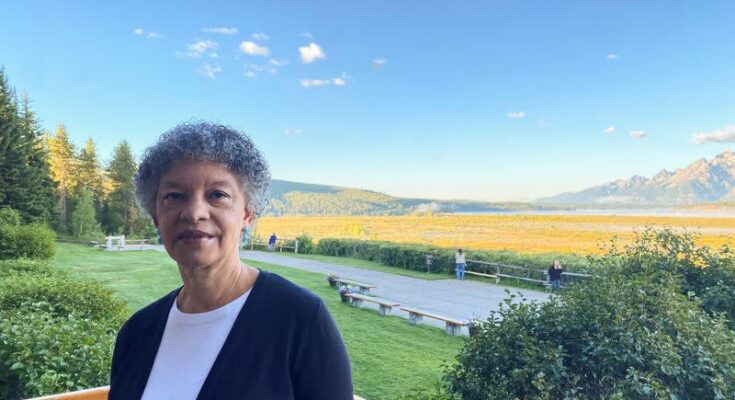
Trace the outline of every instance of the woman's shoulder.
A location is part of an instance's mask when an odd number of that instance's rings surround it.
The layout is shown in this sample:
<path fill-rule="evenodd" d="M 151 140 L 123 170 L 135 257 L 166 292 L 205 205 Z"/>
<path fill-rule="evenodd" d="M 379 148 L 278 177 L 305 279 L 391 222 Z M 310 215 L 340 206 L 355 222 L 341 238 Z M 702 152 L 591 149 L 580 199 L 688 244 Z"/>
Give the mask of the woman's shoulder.
<path fill-rule="evenodd" d="M 169 312 L 178 292 L 179 292 L 181 288 L 177 288 L 154 302 L 134 313 L 121 328 L 121 333 L 130 329 L 137 330 L 149 325 L 160 323 L 161 319 L 165 319 Z"/>
<path fill-rule="evenodd" d="M 259 285 L 256 296 L 255 290 L 249 297 L 248 302 L 252 301 L 258 303 L 258 309 L 267 310 L 268 314 L 288 318 L 286 319 L 294 318 L 302 323 L 324 312 L 325 307 L 321 298 L 307 289 L 298 285 L 279 275 L 274 273 L 260 270 Z"/>

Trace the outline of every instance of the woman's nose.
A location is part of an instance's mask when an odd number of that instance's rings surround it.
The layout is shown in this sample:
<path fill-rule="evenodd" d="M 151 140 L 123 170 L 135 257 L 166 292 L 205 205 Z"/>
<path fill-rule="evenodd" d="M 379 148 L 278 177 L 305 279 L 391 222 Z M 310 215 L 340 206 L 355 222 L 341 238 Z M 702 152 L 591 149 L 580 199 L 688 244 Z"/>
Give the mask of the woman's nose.
<path fill-rule="evenodd" d="M 209 206 L 208 202 L 204 199 L 199 197 L 192 197 L 186 204 L 182 210 L 181 214 L 181 218 L 187 222 L 194 223 L 200 220 L 204 220 L 208 219 L 209 213 Z"/>

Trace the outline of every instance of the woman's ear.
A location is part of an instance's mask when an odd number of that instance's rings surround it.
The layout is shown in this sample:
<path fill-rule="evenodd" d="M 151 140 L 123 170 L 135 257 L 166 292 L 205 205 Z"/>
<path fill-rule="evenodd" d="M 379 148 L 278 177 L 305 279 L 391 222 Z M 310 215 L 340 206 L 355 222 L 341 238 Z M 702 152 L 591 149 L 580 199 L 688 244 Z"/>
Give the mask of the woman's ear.
<path fill-rule="evenodd" d="M 245 215 L 244 222 L 245 226 L 247 226 L 251 225 L 256 215 L 252 207 L 247 206 L 245 210 Z"/>

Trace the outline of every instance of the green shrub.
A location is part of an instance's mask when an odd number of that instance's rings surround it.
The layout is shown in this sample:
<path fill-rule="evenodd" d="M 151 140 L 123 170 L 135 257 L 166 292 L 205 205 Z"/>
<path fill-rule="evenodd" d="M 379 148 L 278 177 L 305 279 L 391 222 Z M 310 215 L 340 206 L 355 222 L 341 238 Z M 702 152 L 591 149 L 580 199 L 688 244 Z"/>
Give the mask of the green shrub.
<path fill-rule="evenodd" d="M 10 259 L 6 260 L 0 260 L 0 279 L 12 274 L 23 273 L 35 274 L 42 275 L 63 274 L 61 271 L 53 269 L 47 260 L 17 259 Z"/>
<path fill-rule="evenodd" d="M 346 239 L 325 238 L 320 240 L 316 247 L 315 252 L 319 254 L 363 259 L 401 268 L 415 270 L 426 271 L 426 254 L 433 254 L 432 270 L 444 272 L 450 274 L 454 273 L 456 249 L 451 249 L 419 244 L 407 244 L 379 241 L 369 241 Z M 575 255 L 544 254 L 538 255 L 525 255 L 508 251 L 486 251 L 466 249 L 467 260 L 473 260 L 521 266 L 537 269 L 540 275 L 539 279 L 543 279 L 543 271 L 547 269 L 555 259 L 560 260 L 568 271 L 586 272 L 589 268 L 587 260 Z M 495 267 L 471 262 L 467 270 L 486 273 L 496 273 Z"/>
<path fill-rule="evenodd" d="M 562 296 L 554 296 L 545 304 L 521 303 L 511 298 L 481 326 L 480 334 L 470 339 L 445 374 L 447 389 L 459 399 L 504 399 L 527 398 L 550 399 L 726 399 L 735 398 L 735 332 L 729 329 L 724 314 L 703 312 L 704 302 L 692 293 L 682 295 L 682 284 L 687 281 L 680 271 L 692 271 L 685 255 L 671 256 L 672 243 L 683 246 L 690 239 L 668 232 L 643 236 L 623 253 L 615 252 L 594 261 L 599 275 L 584 285 L 575 285 Z M 713 262 L 718 254 L 709 252 Z"/>
<path fill-rule="evenodd" d="M 9 206 L 2 206 L 0 209 L 0 225 L 4 225 L 19 226 L 22 221 L 22 217 L 20 213 L 16 210 Z"/>
<path fill-rule="evenodd" d="M 0 259 L 30 258 L 35 259 L 49 259 L 53 256 L 55 248 L 55 233 L 43 224 L 33 224 L 20 226 L 6 225 L 0 225 Z"/>
<path fill-rule="evenodd" d="M 299 253 L 306 254 L 310 254 L 314 252 L 315 248 L 313 240 L 306 232 L 296 237 L 296 241 L 297 239 L 299 244 L 299 250 L 298 248 Z"/>
<path fill-rule="evenodd" d="M 0 310 L 19 310 L 29 307 L 38 302 L 45 302 L 51 305 L 49 312 L 59 317 L 74 314 L 80 317 L 100 321 L 109 321 L 121 325 L 126 314 L 126 306 L 123 301 L 113 297 L 111 290 L 96 281 L 75 279 L 65 274 L 51 276 L 21 274 L 8 276 L 0 280 Z"/>
<path fill-rule="evenodd" d="M 38 302 L 25 309 L 2 313 L 0 324 L 0 399 L 18 399 L 101 386 L 109 384 L 109 371 L 116 330 L 118 327 L 106 322 L 85 318 L 76 314 L 65 316 L 56 316 L 51 303 Z"/>

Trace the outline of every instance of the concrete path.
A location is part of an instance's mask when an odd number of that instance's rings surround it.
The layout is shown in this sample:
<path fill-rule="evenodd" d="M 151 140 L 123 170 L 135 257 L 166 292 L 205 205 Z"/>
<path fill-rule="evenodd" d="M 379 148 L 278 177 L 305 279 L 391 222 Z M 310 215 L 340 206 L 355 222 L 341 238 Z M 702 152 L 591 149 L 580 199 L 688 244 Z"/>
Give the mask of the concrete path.
<path fill-rule="evenodd" d="M 497 310 L 501 301 L 507 297 L 506 288 L 513 293 L 521 292 L 527 300 L 544 301 L 550 296 L 542 292 L 505 287 L 489 283 L 474 281 L 459 281 L 455 279 L 435 280 L 426 280 L 342 265 L 286 256 L 272 253 L 247 251 L 240 254 L 245 259 L 266 262 L 323 274 L 327 285 L 326 276 L 331 273 L 343 278 L 377 285 L 370 293 L 376 296 L 399 302 L 403 306 L 408 306 L 448 317 L 466 321 L 475 318 L 486 319 L 489 315 L 490 310 Z M 424 318 L 424 323 L 444 327 L 443 323 L 432 319 Z M 407 313 L 395 309 L 392 314 L 407 317 Z M 378 306 L 363 301 L 363 307 Z"/>

